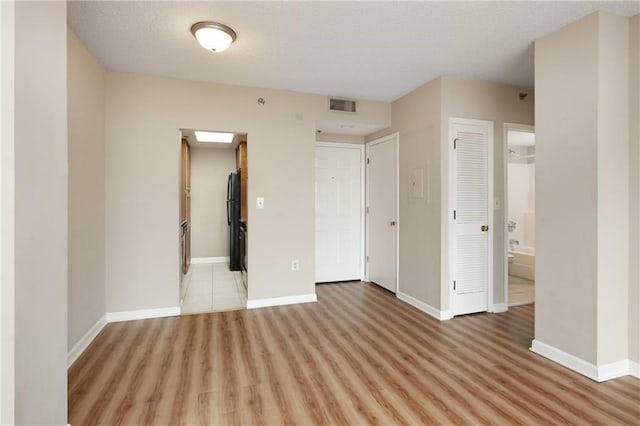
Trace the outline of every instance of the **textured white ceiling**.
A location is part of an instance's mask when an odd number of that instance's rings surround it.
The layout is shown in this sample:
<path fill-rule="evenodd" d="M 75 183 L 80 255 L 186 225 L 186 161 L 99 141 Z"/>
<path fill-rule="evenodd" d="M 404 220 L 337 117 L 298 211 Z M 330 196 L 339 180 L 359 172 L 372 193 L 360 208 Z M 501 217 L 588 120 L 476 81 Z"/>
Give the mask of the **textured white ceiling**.
<path fill-rule="evenodd" d="M 640 1 L 563 2 L 547 1 L 513 2 L 157 2 L 70 1 L 69 6 L 69 24 L 100 62 L 109 70 L 157 75 L 183 79 L 279 89 L 365 99 L 392 101 L 439 75 L 457 75 L 528 87 L 533 87 L 533 41 L 596 10 L 603 10 L 627 16 L 640 13 Z M 209 53 L 200 47 L 190 33 L 190 26 L 200 20 L 214 20 L 230 26 L 239 34 L 236 42 L 225 52 L 218 54 Z"/>

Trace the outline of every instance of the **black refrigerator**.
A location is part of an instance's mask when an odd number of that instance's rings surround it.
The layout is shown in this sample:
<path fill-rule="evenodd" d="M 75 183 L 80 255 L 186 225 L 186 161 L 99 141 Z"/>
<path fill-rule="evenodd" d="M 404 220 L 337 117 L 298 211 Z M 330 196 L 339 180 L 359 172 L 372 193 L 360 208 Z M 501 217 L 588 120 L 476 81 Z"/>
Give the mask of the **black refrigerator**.
<path fill-rule="evenodd" d="M 229 229 L 229 249 L 230 256 L 229 267 L 231 271 L 237 271 L 241 270 L 240 241 L 240 208 L 241 204 L 240 197 L 240 176 L 239 172 L 234 172 L 229 175 L 227 191 L 227 218 Z"/>

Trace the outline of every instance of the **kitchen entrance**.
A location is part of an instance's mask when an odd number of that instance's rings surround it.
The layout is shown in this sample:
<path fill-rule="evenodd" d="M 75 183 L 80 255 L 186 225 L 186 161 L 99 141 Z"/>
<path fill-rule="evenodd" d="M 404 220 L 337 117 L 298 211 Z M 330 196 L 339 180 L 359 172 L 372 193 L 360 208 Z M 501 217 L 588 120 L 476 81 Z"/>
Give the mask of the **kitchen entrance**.
<path fill-rule="evenodd" d="M 247 133 L 181 129 L 180 196 L 180 295 L 181 313 L 186 314 L 243 309 L 246 307 L 248 278 L 247 273 L 247 243 L 248 233 L 247 200 L 248 165 L 247 158 Z"/>

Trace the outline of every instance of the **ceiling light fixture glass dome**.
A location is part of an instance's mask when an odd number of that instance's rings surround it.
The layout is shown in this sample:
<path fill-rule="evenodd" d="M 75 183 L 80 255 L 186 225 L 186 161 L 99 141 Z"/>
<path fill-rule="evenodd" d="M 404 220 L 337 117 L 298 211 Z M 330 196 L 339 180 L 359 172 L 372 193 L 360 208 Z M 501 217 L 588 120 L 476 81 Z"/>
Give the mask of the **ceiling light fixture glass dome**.
<path fill-rule="evenodd" d="M 219 23 L 208 21 L 194 23 L 191 28 L 191 32 L 197 40 L 201 46 L 207 50 L 214 52 L 221 52 L 227 49 L 236 39 L 236 34 L 234 30 L 227 26 Z"/>

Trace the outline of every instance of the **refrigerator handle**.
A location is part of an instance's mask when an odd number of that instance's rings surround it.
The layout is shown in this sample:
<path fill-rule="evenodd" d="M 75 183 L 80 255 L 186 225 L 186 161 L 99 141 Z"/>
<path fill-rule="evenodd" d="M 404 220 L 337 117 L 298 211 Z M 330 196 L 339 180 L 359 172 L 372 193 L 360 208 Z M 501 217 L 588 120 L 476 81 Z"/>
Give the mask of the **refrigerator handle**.
<path fill-rule="evenodd" d="M 229 175 L 228 179 L 227 198 L 227 202 L 226 200 L 227 206 L 227 221 L 229 227 L 231 224 L 230 210 L 231 200 L 231 183 L 232 175 Z"/>

